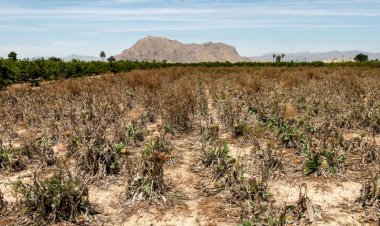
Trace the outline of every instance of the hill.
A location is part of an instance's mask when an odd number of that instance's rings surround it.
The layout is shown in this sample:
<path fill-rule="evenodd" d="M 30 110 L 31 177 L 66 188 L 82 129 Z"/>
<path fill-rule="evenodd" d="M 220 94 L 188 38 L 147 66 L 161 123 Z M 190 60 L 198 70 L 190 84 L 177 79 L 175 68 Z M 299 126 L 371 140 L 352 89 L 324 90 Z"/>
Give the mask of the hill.
<path fill-rule="evenodd" d="M 223 62 L 227 61 L 234 62 L 249 61 L 251 59 L 240 56 L 234 47 L 223 43 L 216 43 L 210 42 L 202 44 L 185 44 L 175 40 L 171 40 L 163 37 L 155 37 L 149 36 L 138 41 L 130 48 L 125 50 L 121 54 L 114 56 L 118 60 L 154 61 L 161 61 L 185 63 L 210 62 L 217 62 L 215 61 Z"/>

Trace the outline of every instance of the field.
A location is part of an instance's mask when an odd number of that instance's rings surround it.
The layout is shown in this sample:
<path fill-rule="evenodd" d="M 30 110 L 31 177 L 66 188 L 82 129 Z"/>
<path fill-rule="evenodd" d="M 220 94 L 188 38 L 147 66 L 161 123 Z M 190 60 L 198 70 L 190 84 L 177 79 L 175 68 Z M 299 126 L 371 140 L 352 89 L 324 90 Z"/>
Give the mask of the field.
<path fill-rule="evenodd" d="M 70 225 L 299 225 L 379 225 L 380 212 L 380 68 L 351 66 L 328 66 L 273 67 L 269 66 L 247 67 L 227 67 L 181 66 L 133 71 L 129 72 L 42 82 L 38 88 L 25 84 L 14 84 L 0 92 L 0 225 L 39 225 L 43 224 Z"/>

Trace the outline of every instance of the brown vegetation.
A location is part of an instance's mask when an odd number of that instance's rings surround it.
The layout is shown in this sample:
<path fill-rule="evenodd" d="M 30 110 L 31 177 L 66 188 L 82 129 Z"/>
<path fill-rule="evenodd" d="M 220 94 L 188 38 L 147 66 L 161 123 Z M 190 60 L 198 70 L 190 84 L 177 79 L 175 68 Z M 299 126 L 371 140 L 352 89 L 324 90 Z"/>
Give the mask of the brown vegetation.
<path fill-rule="evenodd" d="M 332 67 L 309 68 L 235 67 L 175 67 L 166 69 L 159 69 L 43 83 L 38 88 L 21 85 L 10 86 L 0 94 L 0 221 L 27 224 L 46 224 L 51 222 L 68 221 L 78 224 L 100 222 L 114 224 L 189 224 L 201 224 L 254 225 L 259 222 L 265 225 L 324 224 L 365 224 L 379 217 L 379 187 L 380 153 L 380 90 L 379 69 Z M 342 199 L 335 197 L 336 191 L 346 191 L 342 195 Z M 100 205 L 99 212 L 92 208 Z"/>

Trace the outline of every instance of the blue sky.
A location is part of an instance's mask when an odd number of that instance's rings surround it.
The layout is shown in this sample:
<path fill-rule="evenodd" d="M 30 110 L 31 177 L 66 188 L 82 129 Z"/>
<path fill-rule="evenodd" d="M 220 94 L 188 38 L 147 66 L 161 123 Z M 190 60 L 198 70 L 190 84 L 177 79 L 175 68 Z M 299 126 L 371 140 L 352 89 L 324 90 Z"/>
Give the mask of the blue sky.
<path fill-rule="evenodd" d="M 290 52 L 342 50 L 359 50 L 373 52 L 380 52 L 380 0 L 315 0 L 311 1 L 299 0 L 259 0 L 255 1 L 241 0 L 157 0 L 153 1 L 143 0 L 0 0 L 0 56 L 5 57 L 9 51 L 16 51 L 20 57 L 53 56 L 63 57 L 73 53 L 96 56 L 102 49 L 109 55 L 117 54 L 129 47 L 139 39 L 149 35 L 166 37 L 188 43 L 201 43 L 209 41 L 224 42 L 235 46 L 240 54 L 247 56 L 258 55 L 269 52 Z"/>

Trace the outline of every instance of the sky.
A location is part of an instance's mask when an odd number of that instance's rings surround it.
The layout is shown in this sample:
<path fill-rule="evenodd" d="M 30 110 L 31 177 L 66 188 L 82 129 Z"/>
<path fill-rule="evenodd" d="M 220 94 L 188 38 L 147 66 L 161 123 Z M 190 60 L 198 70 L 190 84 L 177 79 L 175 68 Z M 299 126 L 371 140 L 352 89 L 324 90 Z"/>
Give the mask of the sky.
<path fill-rule="evenodd" d="M 166 37 L 186 43 L 222 42 L 235 46 L 240 54 L 246 56 L 255 56 L 270 52 L 319 52 L 337 50 L 358 50 L 372 52 L 380 52 L 380 0 L 250 0 L 156 0 L 152 1 L 144 0 L 0 0 L 0 57 L 6 57 L 10 51 L 15 51 L 20 58 L 45 57 L 50 56 L 63 57 L 72 54 L 98 56 L 100 51 L 104 50 L 108 56 L 117 54 L 133 45 L 137 40 L 149 35 Z"/>

